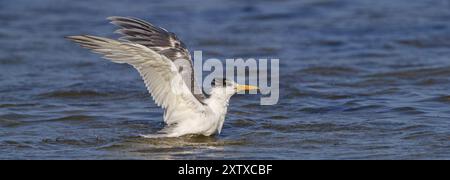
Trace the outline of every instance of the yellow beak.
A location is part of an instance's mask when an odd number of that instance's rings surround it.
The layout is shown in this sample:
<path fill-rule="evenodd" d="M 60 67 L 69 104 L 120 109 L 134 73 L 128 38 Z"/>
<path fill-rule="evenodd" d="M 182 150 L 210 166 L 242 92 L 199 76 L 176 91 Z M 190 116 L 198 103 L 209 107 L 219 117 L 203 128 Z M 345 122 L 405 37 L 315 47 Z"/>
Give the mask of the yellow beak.
<path fill-rule="evenodd" d="M 237 85 L 237 92 L 242 91 L 256 90 L 259 89 L 257 86 L 245 85 Z"/>

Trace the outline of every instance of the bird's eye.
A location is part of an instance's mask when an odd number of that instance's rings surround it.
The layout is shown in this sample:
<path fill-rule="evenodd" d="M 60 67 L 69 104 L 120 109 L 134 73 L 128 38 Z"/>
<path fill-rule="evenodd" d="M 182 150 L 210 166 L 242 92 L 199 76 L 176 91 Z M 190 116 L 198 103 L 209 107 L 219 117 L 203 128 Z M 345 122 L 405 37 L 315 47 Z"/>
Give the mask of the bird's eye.
<path fill-rule="evenodd" d="M 233 85 L 226 80 L 227 79 L 218 78 L 216 78 L 212 80 L 211 85 L 211 86 L 215 87 L 213 86 L 217 86 L 224 87 Z"/>

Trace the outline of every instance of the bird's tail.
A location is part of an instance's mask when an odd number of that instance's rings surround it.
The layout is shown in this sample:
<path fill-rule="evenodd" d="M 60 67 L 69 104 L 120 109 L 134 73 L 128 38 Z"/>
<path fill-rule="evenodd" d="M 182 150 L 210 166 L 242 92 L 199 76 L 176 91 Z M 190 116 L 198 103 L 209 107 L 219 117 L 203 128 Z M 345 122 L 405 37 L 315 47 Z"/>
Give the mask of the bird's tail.
<path fill-rule="evenodd" d="M 174 130 L 175 126 L 173 125 L 169 126 L 168 126 L 163 129 L 159 131 L 155 134 L 144 135 L 140 135 L 141 137 L 146 138 L 166 138 L 179 137 L 187 134 L 180 133 Z"/>
<path fill-rule="evenodd" d="M 168 137 L 164 134 L 150 134 L 148 135 L 139 135 L 140 137 L 145 138 L 156 139 L 160 138 L 164 138 Z"/>

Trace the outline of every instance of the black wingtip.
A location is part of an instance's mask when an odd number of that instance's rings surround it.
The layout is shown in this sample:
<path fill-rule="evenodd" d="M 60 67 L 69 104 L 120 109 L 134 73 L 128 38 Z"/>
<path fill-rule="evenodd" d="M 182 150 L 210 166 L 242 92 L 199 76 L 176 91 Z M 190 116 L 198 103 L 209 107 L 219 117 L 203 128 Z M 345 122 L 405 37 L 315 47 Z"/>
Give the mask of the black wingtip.
<path fill-rule="evenodd" d="M 110 16 L 106 18 L 107 20 L 114 21 L 121 18 L 125 18 L 124 17 L 118 16 Z"/>
<path fill-rule="evenodd" d="M 106 18 L 107 20 L 111 21 L 111 23 L 115 22 L 116 21 L 127 21 L 132 20 L 137 18 L 132 17 L 118 16 L 110 16 Z"/>
<path fill-rule="evenodd" d="M 80 36 L 74 36 L 70 35 L 72 36 L 64 36 L 64 39 L 66 39 L 70 41 L 75 41 L 77 38 L 78 37 Z"/>
<path fill-rule="evenodd" d="M 82 37 L 90 37 L 87 35 L 72 35 L 68 36 L 64 36 L 65 40 L 66 39 L 74 41 L 72 40 L 78 40 Z"/>

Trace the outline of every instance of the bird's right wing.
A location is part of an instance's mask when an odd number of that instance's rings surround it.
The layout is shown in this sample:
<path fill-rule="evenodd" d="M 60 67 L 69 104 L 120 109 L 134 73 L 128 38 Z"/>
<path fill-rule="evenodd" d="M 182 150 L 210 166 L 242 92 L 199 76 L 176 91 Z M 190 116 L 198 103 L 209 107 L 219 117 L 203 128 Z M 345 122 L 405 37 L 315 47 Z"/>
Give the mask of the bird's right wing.
<path fill-rule="evenodd" d="M 166 57 L 142 45 L 128 42 L 123 42 L 110 39 L 93 36 L 83 35 L 85 36 L 69 36 L 67 38 L 81 45 L 82 47 L 90 49 L 96 53 L 102 54 L 103 57 L 117 63 L 126 63 L 131 65 L 137 69 L 143 79 L 148 90 L 158 106 L 166 109 L 165 122 L 169 124 L 177 122 L 168 122 L 166 117 L 171 115 L 171 112 L 178 111 L 185 111 L 187 107 L 191 112 L 202 112 L 205 110 L 203 105 L 195 98 L 183 80 L 176 67 L 173 62 Z"/>

